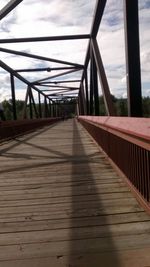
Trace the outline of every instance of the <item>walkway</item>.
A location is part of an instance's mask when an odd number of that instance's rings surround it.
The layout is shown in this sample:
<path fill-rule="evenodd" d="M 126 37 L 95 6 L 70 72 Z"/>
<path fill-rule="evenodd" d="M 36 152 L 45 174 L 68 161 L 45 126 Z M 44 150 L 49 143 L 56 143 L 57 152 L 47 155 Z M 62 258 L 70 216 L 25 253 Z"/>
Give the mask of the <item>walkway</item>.
<path fill-rule="evenodd" d="M 150 218 L 137 203 L 126 186 L 109 164 L 106 157 L 100 152 L 98 148 L 81 125 L 72 120 L 68 120 L 43 129 L 38 130 L 25 136 L 1 145 L 0 178 L 0 267 L 84 267 L 129 267 L 150 266 Z"/>

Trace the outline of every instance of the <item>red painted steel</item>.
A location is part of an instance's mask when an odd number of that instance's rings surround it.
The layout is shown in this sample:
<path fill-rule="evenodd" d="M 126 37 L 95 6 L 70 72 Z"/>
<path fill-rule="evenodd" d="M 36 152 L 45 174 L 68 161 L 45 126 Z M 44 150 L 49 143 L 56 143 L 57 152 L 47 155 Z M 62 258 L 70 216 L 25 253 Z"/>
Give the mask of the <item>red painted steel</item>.
<path fill-rule="evenodd" d="M 16 136 L 21 135 L 27 132 L 29 132 L 35 129 L 46 125 L 50 125 L 62 119 L 60 118 L 51 118 L 49 119 L 34 119 L 30 120 L 26 119 L 27 120 L 10 121 L 6 121 L 2 122 L 0 120 L 0 140 L 10 139 Z"/>
<path fill-rule="evenodd" d="M 79 116 L 78 119 L 96 141 L 100 145 L 103 150 L 126 178 L 127 183 L 138 199 L 146 209 L 150 211 L 150 119 L 141 118 L 137 118 L 107 117 L 83 116 Z"/>
<path fill-rule="evenodd" d="M 146 143 L 148 141 L 150 145 L 150 119 L 148 118 L 141 118 L 123 117 L 116 117 L 98 116 L 79 116 L 79 119 L 82 119 L 91 122 L 95 123 L 102 126 L 108 127 L 111 129 L 113 129 L 126 134 L 129 135 L 142 139 L 145 139 Z"/>

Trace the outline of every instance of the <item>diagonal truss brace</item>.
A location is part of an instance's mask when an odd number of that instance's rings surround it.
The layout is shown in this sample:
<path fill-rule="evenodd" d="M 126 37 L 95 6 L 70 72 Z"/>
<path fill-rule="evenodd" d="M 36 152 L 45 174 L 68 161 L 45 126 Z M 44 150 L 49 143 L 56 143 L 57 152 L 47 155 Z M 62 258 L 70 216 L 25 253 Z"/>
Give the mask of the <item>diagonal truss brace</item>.
<path fill-rule="evenodd" d="M 0 11 L 0 21 L 2 19 L 9 13 L 19 4 L 24 0 L 12 0 L 8 2 L 9 3 L 5 5 Z"/>
<path fill-rule="evenodd" d="M 65 61 L 54 59 L 41 56 L 36 55 L 34 54 L 30 54 L 25 52 L 21 52 L 19 51 L 13 50 L 2 48 L 0 48 L 0 52 L 8 53 L 16 55 L 18 55 L 31 58 L 42 60 L 52 62 L 61 64 L 70 65 L 76 67 L 81 67 L 79 68 L 83 67 L 82 65 L 78 64 Z"/>

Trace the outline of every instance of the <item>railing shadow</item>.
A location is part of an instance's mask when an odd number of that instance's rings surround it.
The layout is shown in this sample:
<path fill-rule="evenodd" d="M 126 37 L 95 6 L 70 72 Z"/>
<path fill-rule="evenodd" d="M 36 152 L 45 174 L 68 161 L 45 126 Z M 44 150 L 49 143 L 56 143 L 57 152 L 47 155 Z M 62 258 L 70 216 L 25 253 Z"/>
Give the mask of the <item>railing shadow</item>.
<path fill-rule="evenodd" d="M 67 266 L 72 267 L 118 267 L 120 266 L 118 257 L 115 251 L 115 247 L 107 220 L 107 216 L 104 209 L 98 190 L 95 183 L 94 178 L 87 153 L 84 148 L 76 120 L 73 125 L 73 156 L 77 158 L 78 164 L 72 163 L 72 214 L 70 238 L 70 252 L 69 261 Z M 80 190 L 80 186 L 74 186 L 74 181 L 79 182 L 84 181 L 84 189 Z M 91 158 L 91 163 L 95 160 Z M 100 231 L 104 228 L 104 232 Z M 86 178 L 87 174 L 88 178 Z"/>
<path fill-rule="evenodd" d="M 49 126 L 45 126 L 37 128 L 31 131 L 25 133 L 17 137 L 13 137 L 6 141 L 5 140 L 1 142 L 0 141 L 0 145 L 4 145 L 2 144 L 8 142 L 8 144 L 7 148 L 3 149 L 1 147 L 0 151 L 0 155 L 1 155 L 18 146 L 22 143 L 24 142 L 24 143 L 39 135 L 40 135 L 45 132 L 52 128 L 58 124 L 58 122 L 55 123 Z M 12 141 L 15 140 L 15 143 L 12 144 Z"/>

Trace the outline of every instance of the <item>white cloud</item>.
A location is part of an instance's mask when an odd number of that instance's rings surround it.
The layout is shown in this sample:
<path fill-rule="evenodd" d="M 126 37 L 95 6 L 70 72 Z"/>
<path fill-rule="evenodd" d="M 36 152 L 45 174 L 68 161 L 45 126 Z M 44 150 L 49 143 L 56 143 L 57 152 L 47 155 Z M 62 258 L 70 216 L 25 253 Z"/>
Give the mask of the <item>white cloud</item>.
<path fill-rule="evenodd" d="M 90 33 L 92 18 L 96 0 L 62 0 L 25 0 L 20 4 L 8 15 L 0 22 L 0 30 L 1 38 L 11 38 L 24 37 L 43 36 L 64 35 L 71 34 Z M 125 59 L 123 9 L 123 1 L 117 0 L 108 0 L 98 36 L 98 41 L 107 76 L 110 87 L 113 94 L 121 96 L 126 94 L 126 81 L 124 77 L 126 76 Z M 88 40 L 75 40 L 73 41 L 49 42 L 27 43 L 10 44 L 0 45 L 3 47 L 20 51 L 27 51 L 30 53 L 72 62 L 83 64 L 85 56 Z M 144 86 L 149 82 L 150 52 L 149 43 L 150 37 L 149 32 L 150 12 L 150 8 L 147 0 L 139 0 L 140 16 L 141 63 L 142 75 L 143 95 L 149 94 L 149 85 Z M 30 68 L 59 66 L 56 63 L 44 62 L 37 60 L 5 54 L 0 52 L 1 59 L 13 68 Z M 30 80 L 34 80 L 42 78 L 42 76 L 47 77 L 49 73 L 20 73 L 22 75 Z M 0 9 L 9 1 L 4 0 L 0 0 Z M 3 87 L 8 88 L 7 84 L 3 82 Z M 17 88 L 21 88 L 19 84 Z"/>
<path fill-rule="evenodd" d="M 126 95 L 126 74 L 125 51 L 124 29 L 123 8 L 123 1 L 117 0 L 111 0 L 107 1 L 107 5 L 105 11 L 98 36 L 98 40 L 101 52 L 102 58 L 105 68 L 109 84 L 112 92 L 117 96 L 119 92 L 123 94 L 121 95 Z M 150 58 L 150 48 L 149 44 L 150 40 L 149 26 L 150 20 L 150 5 L 148 5 L 148 1 L 144 0 L 139 0 L 139 10 L 140 32 L 140 40 L 141 48 L 140 46 L 141 56 L 141 65 L 142 87 L 142 95 L 149 95 L 146 84 L 149 83 Z"/>

